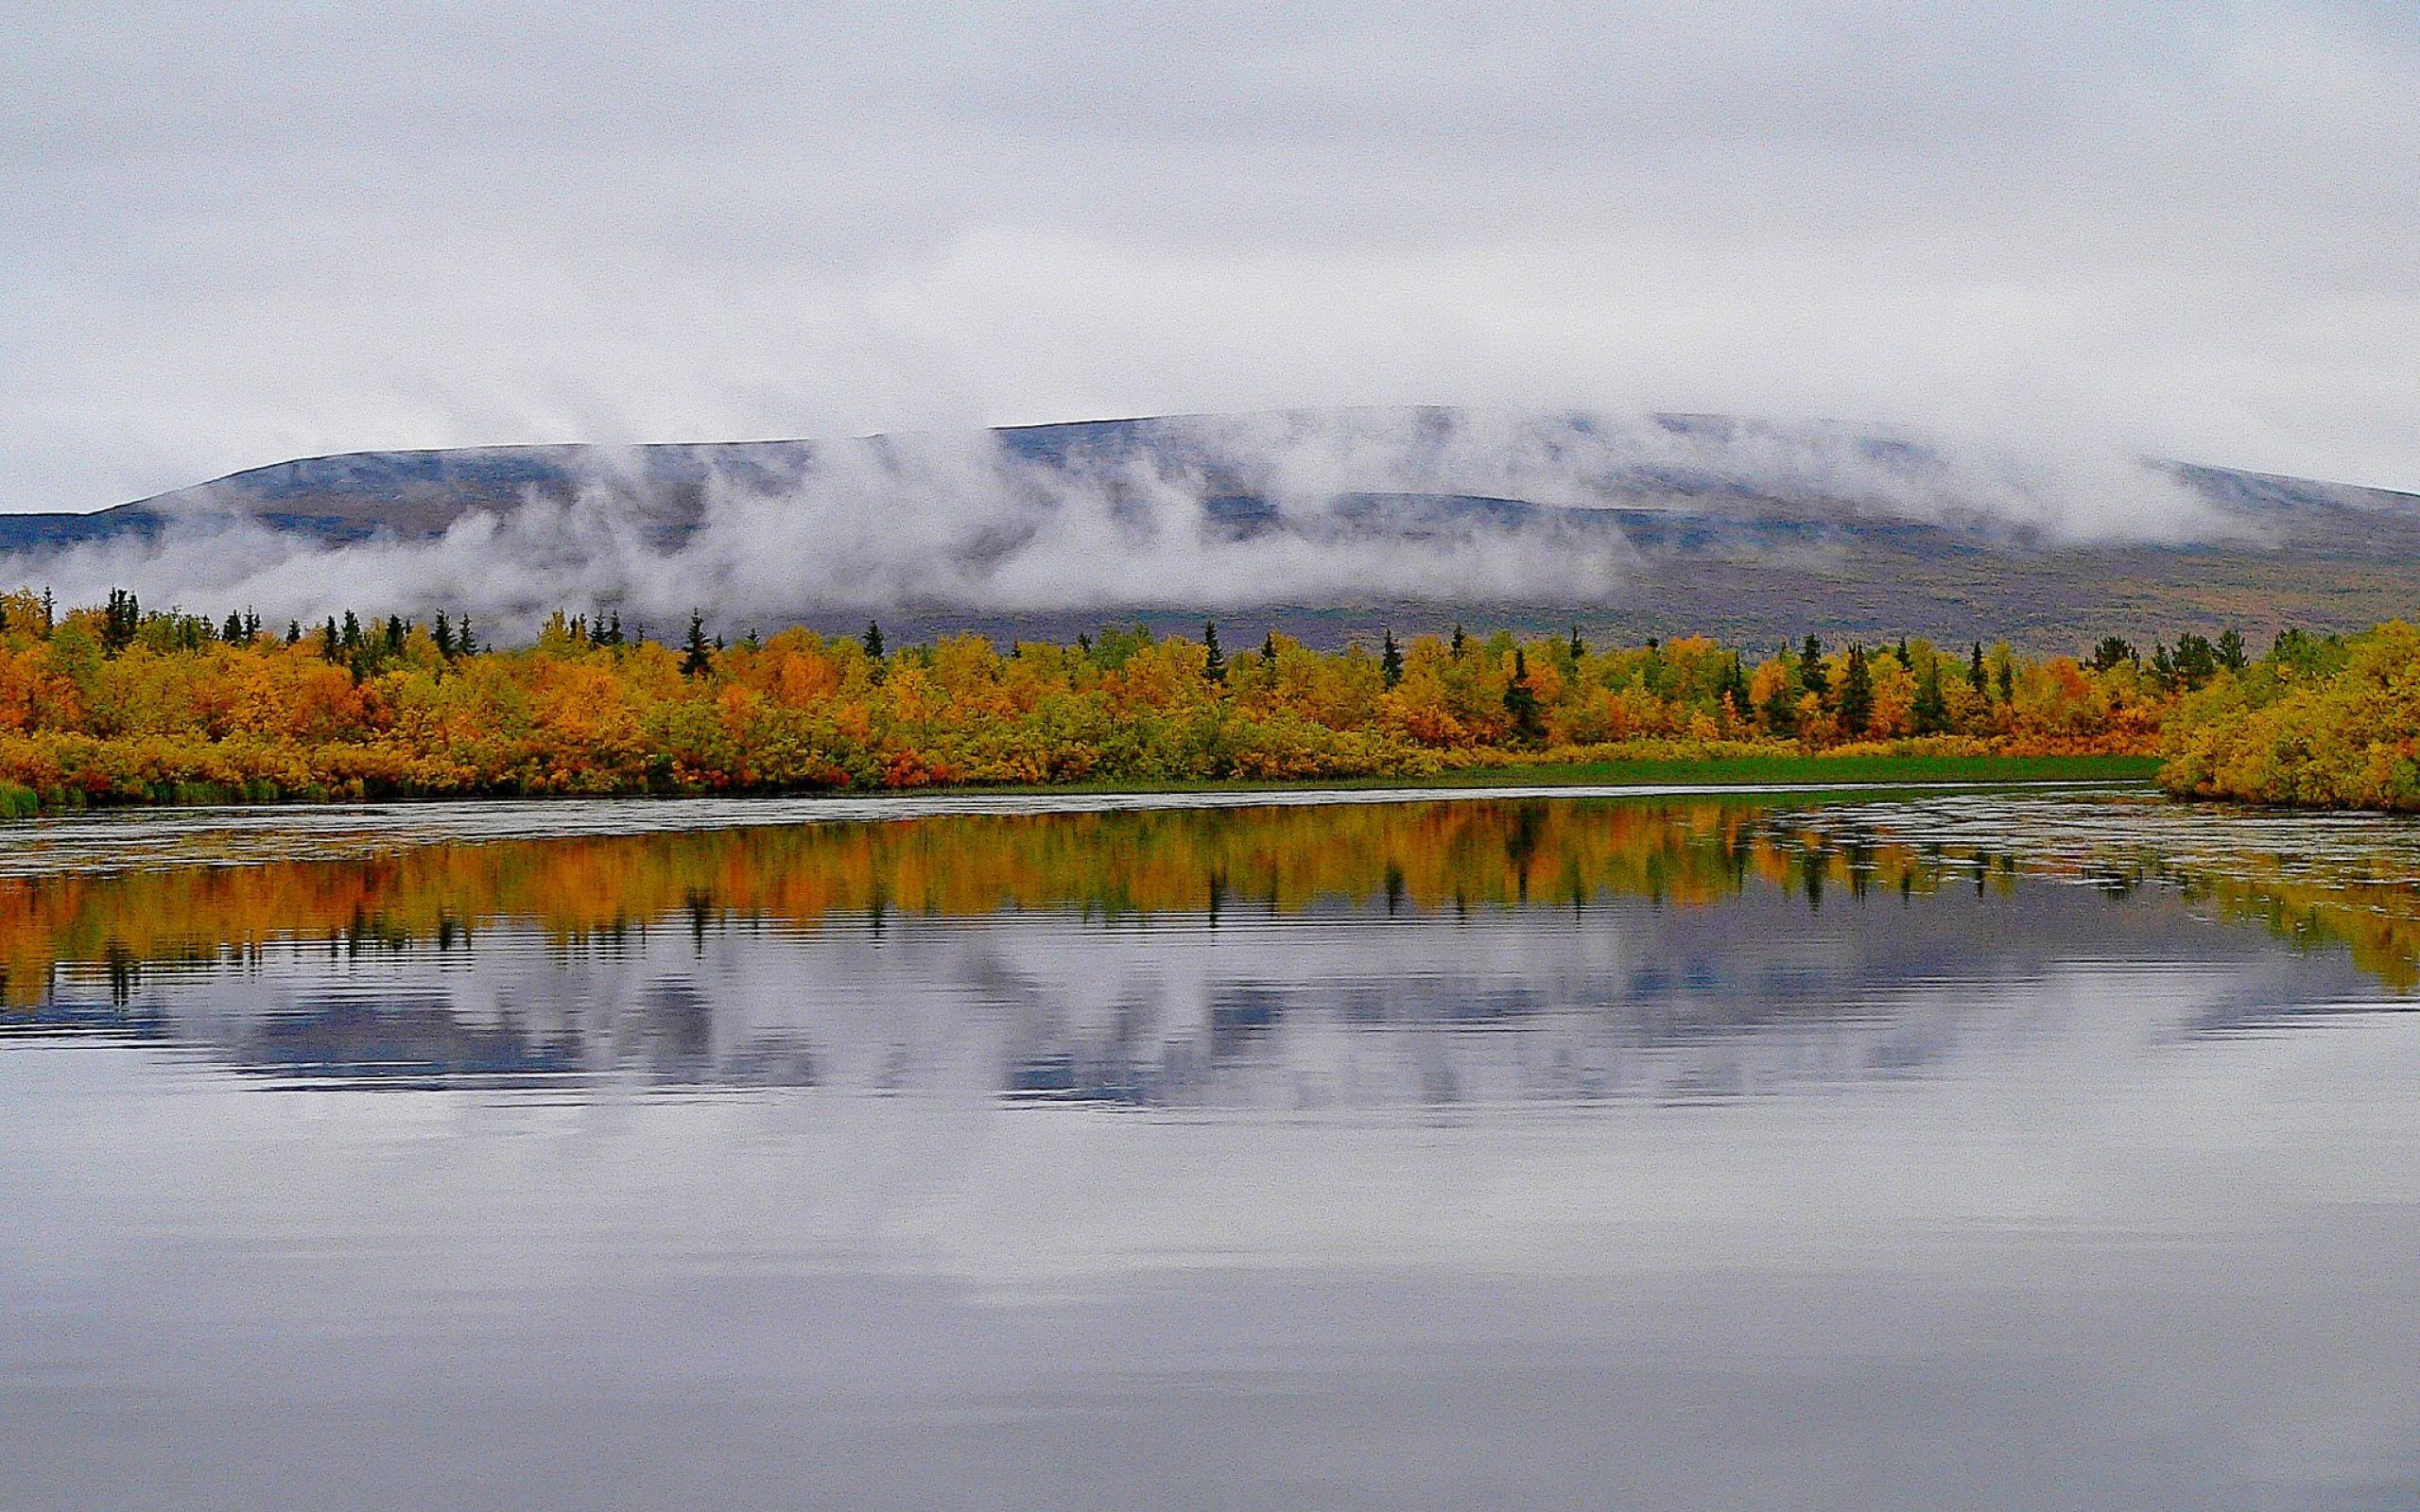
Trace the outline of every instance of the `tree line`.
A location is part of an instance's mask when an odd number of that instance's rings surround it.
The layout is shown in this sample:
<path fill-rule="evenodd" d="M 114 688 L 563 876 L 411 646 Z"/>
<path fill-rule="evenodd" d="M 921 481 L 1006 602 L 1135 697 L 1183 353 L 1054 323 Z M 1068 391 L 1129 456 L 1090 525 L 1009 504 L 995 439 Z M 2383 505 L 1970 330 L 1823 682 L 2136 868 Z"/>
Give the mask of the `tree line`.
<path fill-rule="evenodd" d="M 862 789 L 925 785 L 1425 775 L 1456 765 L 1746 750 L 1931 749 L 1945 752 L 2150 752 L 2169 705 L 2229 671 L 2239 638 L 2184 635 L 2146 659 L 2114 637 L 2084 656 L 2023 656 L 2004 642 L 1827 644 L 1818 635 L 1760 654 L 1692 635 L 1600 647 L 1580 634 L 1424 633 L 1318 649 L 1273 629 L 1237 650 L 1208 622 L 1198 638 L 1112 625 L 1065 644 L 953 635 L 898 646 L 873 623 L 848 636 L 793 627 L 726 643 L 697 611 L 668 644 L 613 610 L 553 613 L 526 644 L 495 645 L 458 612 L 421 619 L 344 612 L 275 629 L 248 609 L 218 616 L 147 609 L 130 593 L 62 612 L 46 593 L 0 593 L 0 780 L 60 801 L 205 798 Z"/>

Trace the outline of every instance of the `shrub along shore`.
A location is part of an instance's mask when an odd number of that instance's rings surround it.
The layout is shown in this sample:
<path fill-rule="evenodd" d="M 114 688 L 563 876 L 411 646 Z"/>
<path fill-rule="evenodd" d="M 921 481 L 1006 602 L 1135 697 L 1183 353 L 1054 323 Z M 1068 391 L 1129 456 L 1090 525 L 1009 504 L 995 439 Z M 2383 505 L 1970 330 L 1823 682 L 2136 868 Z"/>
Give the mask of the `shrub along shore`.
<path fill-rule="evenodd" d="M 888 647 L 878 626 L 843 637 L 797 628 L 723 643 L 697 616 L 673 644 L 624 628 L 617 615 L 554 615 L 528 644 L 491 648 L 467 620 L 331 617 L 315 627 L 145 610 L 129 593 L 66 612 L 26 591 L 0 595 L 0 813 L 84 805 L 510 796 L 878 791 L 944 786 L 1138 788 L 1298 782 L 1684 782 L 1959 781 L 2141 774 L 2171 705 L 2248 668 L 2238 640 L 2188 635 L 2145 658 L 2114 637 L 2084 657 L 2023 657 L 2004 644 L 1799 644 L 1753 656 L 1698 636 L 1608 648 L 1570 636 L 1427 634 L 1319 651 L 1274 632 L 1237 651 L 1207 624 L 1200 640 L 1114 627 L 1067 644 L 958 637 Z"/>
<path fill-rule="evenodd" d="M 2167 726 L 2161 784 L 2180 796 L 2302 806 L 2420 811 L 2420 629 L 2396 620 L 2352 638 L 2283 633 L 2269 653 L 2240 672 L 2219 677 L 2179 702 Z"/>

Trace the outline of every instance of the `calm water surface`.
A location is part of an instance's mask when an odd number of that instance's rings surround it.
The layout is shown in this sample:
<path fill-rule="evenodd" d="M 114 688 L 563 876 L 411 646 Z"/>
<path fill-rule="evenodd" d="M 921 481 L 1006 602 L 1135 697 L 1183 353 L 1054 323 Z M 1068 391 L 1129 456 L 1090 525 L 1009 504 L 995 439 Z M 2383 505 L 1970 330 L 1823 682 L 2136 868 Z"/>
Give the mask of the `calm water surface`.
<path fill-rule="evenodd" d="M 0 829 L 0 1507 L 2414 1507 L 2420 1487 L 2420 826 L 2192 809 L 2108 793 L 1455 798 L 446 806 L 105 817 Z"/>

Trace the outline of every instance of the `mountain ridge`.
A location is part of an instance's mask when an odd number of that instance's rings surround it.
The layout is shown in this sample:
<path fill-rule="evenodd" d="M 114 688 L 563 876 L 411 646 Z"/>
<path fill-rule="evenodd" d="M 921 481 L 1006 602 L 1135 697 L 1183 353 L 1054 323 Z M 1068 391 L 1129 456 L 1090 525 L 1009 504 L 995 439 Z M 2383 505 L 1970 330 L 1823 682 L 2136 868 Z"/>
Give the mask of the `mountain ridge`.
<path fill-rule="evenodd" d="M 2117 483 L 2152 500 L 2116 535 L 2022 462 L 1983 465 L 1907 434 L 1675 414 L 1613 420 L 1425 408 L 1128 418 L 1004 427 L 979 433 L 604 446 L 568 443 L 332 454 L 255 467 L 90 514 L 0 515 L 0 546 L 24 569 L 73 548 L 150 541 L 184 526 L 246 520 L 304 549 L 434 541 L 474 514 L 512 522 L 534 505 L 601 507 L 660 554 L 683 551 L 733 496 L 778 510 L 814 492 L 821 507 L 873 516 L 917 504 L 964 525 L 934 548 L 961 555 L 972 579 L 1064 524 L 1076 500 L 1104 537 L 1182 522 L 1205 550 L 1292 541 L 1307 549 L 1435 554 L 1438 581 L 1172 603 L 1150 583 L 1106 584 L 1091 603 L 1000 608 L 902 593 L 895 611 L 934 627 L 1094 622 L 1117 610 L 1181 624 L 1198 608 L 1281 608 L 1308 631 L 1357 632 L 1377 613 L 1433 618 L 1459 610 L 1497 610 L 1496 621 L 1582 622 L 1615 633 L 1713 632 L 1771 639 L 1800 626 L 1840 632 L 2071 638 L 2106 627 L 2139 636 L 2212 624 L 2349 629 L 2420 604 L 2420 494 L 2188 463 L 2145 463 Z M 1601 591 L 1452 578 L 1457 560 L 1508 542 L 1612 562 Z M 797 603 L 751 607 L 806 619 L 839 610 L 804 592 Z M 865 496 L 832 495 L 835 476 Z"/>

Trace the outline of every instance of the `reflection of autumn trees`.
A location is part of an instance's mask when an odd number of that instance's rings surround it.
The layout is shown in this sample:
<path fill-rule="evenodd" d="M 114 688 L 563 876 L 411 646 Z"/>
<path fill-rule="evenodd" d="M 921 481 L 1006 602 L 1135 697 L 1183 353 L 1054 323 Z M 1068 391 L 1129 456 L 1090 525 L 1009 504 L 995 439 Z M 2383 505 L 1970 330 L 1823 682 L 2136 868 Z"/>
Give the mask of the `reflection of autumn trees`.
<path fill-rule="evenodd" d="M 1979 886 L 2006 891 L 2034 867 L 2013 856 L 1844 836 L 1799 816 L 1711 799 L 1695 802 L 1451 801 L 1073 815 L 980 816 L 416 848 L 374 858 L 0 880 L 0 995 L 19 1005 L 41 1001 L 56 967 L 215 959 L 277 941 L 325 941 L 340 951 L 471 940 L 500 920 L 540 928 L 566 945 L 634 928 L 687 927 L 733 918 L 796 929 L 901 914 L 966 917 L 1014 909 L 1071 909 L 1110 917 L 1340 906 L 1436 911 L 1634 899 L 1685 907 L 1718 902 L 1753 884 L 1806 896 L 1814 905 L 1841 896 Z M 2180 873 L 2137 863 L 2091 880 L 2126 885 L 2161 881 L 2293 939 L 2349 944 L 2359 964 L 2401 990 L 2420 983 L 2420 897 L 2408 885 L 2311 876 L 2253 855 L 2235 866 Z"/>
<path fill-rule="evenodd" d="M 0 963 L 9 1002 L 38 1001 L 55 963 L 210 958 L 274 940 L 329 940 L 347 947 L 463 937 L 500 919 L 529 922 L 566 941 L 632 926 L 679 925 L 694 918 L 743 918 L 799 927 L 876 914 L 984 915 L 1006 909 L 1075 909 L 1113 916 L 1260 908 L 1292 911 L 1322 903 L 1436 910 L 1628 897 L 1695 905 L 1732 894 L 1753 876 L 1798 888 L 1812 866 L 1834 886 L 1897 885 L 1908 852 L 1824 855 L 1766 828 L 1757 809 L 1715 801 L 1672 805 L 1540 801 L 1408 803 L 1083 815 L 988 816 L 419 848 L 372 859 L 0 880 Z"/>
<path fill-rule="evenodd" d="M 864 641 L 787 629 L 765 642 L 683 651 L 556 616 L 530 647 L 464 654 L 455 634 L 397 621 L 295 627 L 293 643 L 244 622 L 142 612 L 129 601 L 60 616 L 25 593 L 0 595 L 0 782 L 57 798 L 120 799 L 908 787 L 939 782 L 1028 783 L 1408 775 L 1508 757 L 1562 759 L 1617 751 L 1686 755 L 1717 745 L 1812 749 L 1923 739 L 1941 750 L 2135 751 L 2149 748 L 2169 691 L 2131 660 L 2095 667 L 1975 647 L 1805 648 L 1754 662 L 1700 636 L 1627 648 L 1591 648 L 1569 638 L 1411 638 L 1392 660 L 1359 645 L 1322 653 L 1277 634 L 1211 668 L 1203 643 L 1121 630 L 1072 646 L 1027 643 L 1004 650 L 972 635 L 873 655 Z"/>

